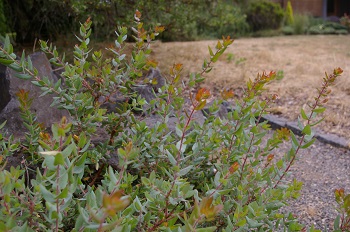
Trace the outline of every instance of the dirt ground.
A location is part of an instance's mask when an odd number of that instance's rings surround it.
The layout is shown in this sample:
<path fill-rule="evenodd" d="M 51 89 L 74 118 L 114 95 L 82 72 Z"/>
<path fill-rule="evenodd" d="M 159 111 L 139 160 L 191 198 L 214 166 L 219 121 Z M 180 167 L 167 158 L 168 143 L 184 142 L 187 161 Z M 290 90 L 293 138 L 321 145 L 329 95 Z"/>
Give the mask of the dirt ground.
<path fill-rule="evenodd" d="M 322 35 L 318 36 L 287 36 L 264 38 L 244 38 L 235 40 L 225 53 L 214 66 L 213 71 L 206 76 L 206 84 L 214 93 L 224 88 L 233 88 L 238 94 L 249 78 L 254 79 L 258 73 L 273 71 L 283 73 L 284 78 L 268 86 L 270 92 L 278 94 L 280 98 L 272 108 L 270 112 L 292 120 L 296 120 L 301 107 L 307 108 L 307 103 L 313 100 L 317 93 L 316 88 L 321 86 L 322 79 L 326 72 L 331 73 L 334 68 L 340 67 L 345 71 L 334 87 L 329 101 L 326 106 L 325 120 L 316 127 L 322 131 L 339 135 L 350 140 L 350 36 L 339 36 Z M 180 63 L 184 64 L 183 76 L 187 77 L 190 72 L 200 71 L 204 58 L 209 58 L 208 46 L 215 47 L 217 41 L 198 41 L 194 42 L 177 42 L 165 43 L 157 42 L 152 45 L 153 53 L 153 58 L 159 62 L 159 67 L 166 76 L 174 63 Z"/>

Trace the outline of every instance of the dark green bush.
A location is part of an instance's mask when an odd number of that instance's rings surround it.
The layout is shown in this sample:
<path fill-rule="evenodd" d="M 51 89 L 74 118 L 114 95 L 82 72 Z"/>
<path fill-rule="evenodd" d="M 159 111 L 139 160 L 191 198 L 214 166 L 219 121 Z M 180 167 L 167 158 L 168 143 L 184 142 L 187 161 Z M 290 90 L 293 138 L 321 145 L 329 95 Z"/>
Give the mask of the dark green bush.
<path fill-rule="evenodd" d="M 3 34 L 3 35 L 9 32 L 10 32 L 9 29 L 5 14 L 5 12 L 3 0 L 0 0 L 0 35 Z"/>
<path fill-rule="evenodd" d="M 277 29 L 280 27 L 284 17 L 284 12 L 280 5 L 279 4 L 264 0 L 262 0 L 251 3 L 247 11 L 247 21 L 253 30 L 254 31 L 262 30 L 267 29 Z"/>
<path fill-rule="evenodd" d="M 221 38 L 222 34 L 231 35 L 244 34 L 249 30 L 245 15 L 240 6 L 242 3 L 234 3 L 224 0 L 195 0 L 191 1 L 185 0 L 174 1 L 158 0 L 141 0 L 135 1 L 113 0 L 107 1 L 75 0 L 68 1 L 54 0 L 3 0 L 6 8 L 7 26 L 13 31 L 17 32 L 17 37 L 18 41 L 34 41 L 35 38 L 45 39 L 49 38 L 54 39 L 57 35 L 72 31 L 76 31 L 76 26 L 90 16 L 93 22 L 92 27 L 95 39 L 108 39 L 113 36 L 118 24 L 128 27 L 132 27 L 134 9 L 138 9 L 144 13 L 144 19 L 148 21 L 150 25 L 154 26 L 160 23 L 167 29 L 159 38 L 165 41 L 175 41 L 194 40 L 200 38 Z M 129 38 L 132 38 L 131 33 L 129 33 Z"/>
<path fill-rule="evenodd" d="M 59 34 L 63 34 L 66 32 L 71 30 L 71 25 L 73 18 L 73 13 L 69 7 L 67 1 L 55 0 L 4 0 L 5 15 L 7 20 L 7 25 L 11 32 L 16 32 L 16 38 L 18 42 L 33 42 L 36 38 L 43 39 L 54 39 Z"/>

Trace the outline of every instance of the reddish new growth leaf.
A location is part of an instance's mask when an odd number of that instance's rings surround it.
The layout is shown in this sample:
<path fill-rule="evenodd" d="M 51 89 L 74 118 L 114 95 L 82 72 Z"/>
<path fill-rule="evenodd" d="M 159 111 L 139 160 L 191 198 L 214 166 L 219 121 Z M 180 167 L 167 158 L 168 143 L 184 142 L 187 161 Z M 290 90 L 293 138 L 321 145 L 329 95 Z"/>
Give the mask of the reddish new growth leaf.
<path fill-rule="evenodd" d="M 106 193 L 103 197 L 103 207 L 105 211 L 109 216 L 113 216 L 114 215 L 118 212 L 121 211 L 127 207 L 130 203 L 129 197 L 127 196 L 123 196 L 123 191 L 121 190 L 119 190 L 109 195 L 107 194 Z"/>
<path fill-rule="evenodd" d="M 138 9 L 137 11 L 136 9 L 135 14 L 134 16 L 137 21 L 140 20 L 140 19 L 142 15 L 140 11 Z"/>
<path fill-rule="evenodd" d="M 215 206 L 212 205 L 213 199 L 213 197 L 204 197 L 200 205 L 200 213 L 205 216 L 208 221 L 214 220 L 216 215 L 223 209 L 223 205 L 219 205 Z"/>
<path fill-rule="evenodd" d="M 147 66 L 155 68 L 157 67 L 158 63 L 157 61 L 149 59 L 148 61 L 147 59 Z"/>
<path fill-rule="evenodd" d="M 274 158 L 274 155 L 273 154 L 269 154 L 267 157 L 267 162 L 271 162 Z"/>
<path fill-rule="evenodd" d="M 138 37 L 144 39 L 146 39 L 147 35 L 147 31 L 143 28 L 139 28 L 138 31 Z"/>
<path fill-rule="evenodd" d="M 344 189 L 342 188 L 340 189 L 335 189 L 334 193 L 335 195 L 336 201 L 339 203 L 344 197 Z"/>
<path fill-rule="evenodd" d="M 183 65 L 179 63 L 178 64 L 174 64 L 172 68 L 170 68 L 170 74 L 173 75 L 178 74 L 182 69 L 182 67 Z"/>
<path fill-rule="evenodd" d="M 338 68 L 334 69 L 333 74 L 336 75 L 340 75 L 344 72 L 343 71 L 339 66 Z"/>
<path fill-rule="evenodd" d="M 273 94 L 271 99 L 274 101 L 278 99 L 280 97 L 276 94 Z"/>
<path fill-rule="evenodd" d="M 160 33 L 164 31 L 165 29 L 165 27 L 163 26 L 156 26 L 155 28 L 155 32 L 158 33 Z"/>
<path fill-rule="evenodd" d="M 129 142 L 129 143 L 125 145 L 125 149 L 126 153 L 130 153 L 133 147 L 132 141 Z"/>
<path fill-rule="evenodd" d="M 211 95 L 209 90 L 205 88 L 200 88 L 202 89 L 199 89 L 195 97 L 195 99 L 199 102 L 209 98 L 210 96 Z"/>
<path fill-rule="evenodd" d="M 182 70 L 182 68 L 183 64 L 179 64 L 181 63 L 178 64 L 174 64 L 174 69 L 178 72 Z"/>
<path fill-rule="evenodd" d="M 40 139 L 45 142 L 47 143 L 51 141 L 51 138 L 49 133 L 41 132 L 39 134 Z"/>
<path fill-rule="evenodd" d="M 19 90 L 16 94 L 16 95 L 18 98 L 18 99 L 23 107 L 30 107 L 31 104 L 33 99 L 29 99 L 29 91 L 27 91 L 23 89 L 19 89 Z"/>
<path fill-rule="evenodd" d="M 270 71 L 270 73 L 268 74 L 264 72 L 263 73 L 260 78 L 260 80 L 268 82 L 272 80 L 276 77 L 276 73 L 274 71 Z"/>
<path fill-rule="evenodd" d="M 229 37 L 231 36 L 227 36 L 226 39 L 223 35 L 223 43 L 224 47 L 226 47 L 232 44 L 234 40 Z"/>
<path fill-rule="evenodd" d="M 239 167 L 239 163 L 237 162 L 235 162 L 230 166 L 229 171 L 231 174 L 232 174 L 237 171 Z"/>
<path fill-rule="evenodd" d="M 227 99 L 233 98 L 234 94 L 234 92 L 231 88 L 231 90 L 224 89 L 221 94 L 221 95 L 224 100 L 229 100 Z"/>

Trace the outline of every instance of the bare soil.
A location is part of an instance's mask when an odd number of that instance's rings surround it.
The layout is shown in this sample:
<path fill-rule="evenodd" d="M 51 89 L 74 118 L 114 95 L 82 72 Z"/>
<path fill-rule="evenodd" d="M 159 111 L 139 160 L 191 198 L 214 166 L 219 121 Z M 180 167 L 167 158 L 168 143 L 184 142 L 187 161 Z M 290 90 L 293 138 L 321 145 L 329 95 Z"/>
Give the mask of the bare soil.
<path fill-rule="evenodd" d="M 205 85 L 214 92 L 218 92 L 224 88 L 233 88 L 237 93 L 237 97 L 241 97 L 239 93 L 249 78 L 254 79 L 258 73 L 273 71 L 283 71 L 284 79 L 268 85 L 269 92 L 278 94 L 280 98 L 272 108 L 271 113 L 278 114 L 293 121 L 297 120 L 301 107 L 307 108 L 307 103 L 313 100 L 317 93 L 316 88 L 321 86 L 322 79 L 326 72 L 331 73 L 334 68 L 340 67 L 345 71 L 332 89 L 332 93 L 329 101 L 326 106 L 325 120 L 316 127 L 327 133 L 336 134 L 350 140 L 350 36 L 326 35 L 318 36 L 287 36 L 264 38 L 244 38 L 235 40 L 225 53 L 214 66 L 213 71 L 206 76 Z M 201 70 L 204 58 L 209 59 L 208 46 L 215 47 L 217 41 L 196 41 L 194 42 L 177 42 L 165 43 L 157 42 L 152 45 L 153 53 L 153 58 L 159 62 L 159 67 L 165 76 L 169 73 L 169 69 L 175 63 L 182 63 L 184 67 L 183 74 L 185 78 L 191 72 L 197 72 Z"/>

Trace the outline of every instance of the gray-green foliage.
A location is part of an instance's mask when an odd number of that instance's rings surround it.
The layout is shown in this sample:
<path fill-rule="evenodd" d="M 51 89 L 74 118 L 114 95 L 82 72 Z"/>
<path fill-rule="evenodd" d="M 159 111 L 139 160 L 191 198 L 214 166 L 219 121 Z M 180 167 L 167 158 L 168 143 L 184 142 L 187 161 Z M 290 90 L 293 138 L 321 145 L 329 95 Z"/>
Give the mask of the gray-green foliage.
<path fill-rule="evenodd" d="M 2 165 L 9 156 L 20 153 L 25 159 L 21 167 L 13 167 L 8 171 L 3 168 L 0 173 L 0 230 L 25 231 L 246 231 L 276 231 L 280 229 L 297 232 L 303 228 L 291 214 L 283 214 L 278 210 L 286 204 L 286 200 L 298 197 L 302 184 L 295 180 L 290 182 L 285 179 L 300 150 L 308 147 L 314 142 L 312 128 L 316 123 L 314 117 L 325 110 L 322 105 L 329 93 L 328 88 L 342 72 L 339 68 L 325 78 L 315 102 L 310 104 L 309 112 L 302 110 L 299 125 L 304 134 L 299 138 L 287 129 L 278 130 L 268 139 L 269 124 L 259 121 L 275 98 L 275 94 L 259 101 L 265 85 L 276 78 L 275 72 L 259 74 L 256 79 L 248 81 L 243 98 L 235 102 L 236 107 L 229 112 L 226 119 L 215 116 L 221 103 L 233 97 L 233 91 L 222 90 L 221 97 L 213 103 L 203 124 L 195 120 L 195 114 L 206 106 L 211 91 L 198 87 L 214 64 L 233 41 L 228 36 L 218 43 L 214 49 L 209 47 L 209 59 L 204 60 L 201 71 L 190 75 L 189 81 L 183 82 L 181 75 L 182 64 L 175 64 L 170 71 L 165 86 L 161 87 L 157 98 L 149 102 L 135 96 L 132 86 L 143 84 L 141 77 L 144 71 L 155 65 L 149 58 L 151 41 L 164 29 L 158 26 L 147 32 L 140 20 L 141 13 L 137 11 L 134 16 L 136 23 L 134 30 L 136 42 L 131 57 L 122 52 L 127 38 L 127 28 L 119 27 L 114 48 L 109 48 L 115 58 L 105 59 L 101 51 L 95 51 L 89 48 L 92 21 L 88 20 L 80 26 L 79 44 L 74 47 L 74 63 L 66 63 L 53 46 L 41 40 L 41 49 L 50 56 L 53 64 L 64 67 L 63 77 L 65 84 L 51 82 L 46 78 L 40 79 L 30 59 L 23 56 L 17 61 L 8 37 L 0 51 L 0 63 L 18 71 L 18 77 L 30 81 L 41 89 L 44 94 L 54 94 L 53 105 L 68 111 L 70 116 L 53 125 L 49 133 L 39 126 L 30 110 L 30 100 L 25 90 L 18 93 L 21 104 L 22 117 L 28 128 L 25 138 L 17 140 L 2 131 L 0 138 Z M 107 112 L 102 106 L 101 97 L 107 101 L 114 93 L 133 98 L 116 112 Z M 154 125 L 148 125 L 132 112 L 144 104 L 149 104 L 149 111 L 154 112 L 159 119 Z M 279 159 L 274 150 L 290 136 L 291 140 L 291 149 Z M 92 141 L 99 129 L 108 133 L 98 143 Z M 168 123 L 171 117 L 178 119 L 174 131 L 170 130 Z M 108 164 L 108 159 L 117 155 L 119 162 L 117 167 Z"/>

